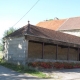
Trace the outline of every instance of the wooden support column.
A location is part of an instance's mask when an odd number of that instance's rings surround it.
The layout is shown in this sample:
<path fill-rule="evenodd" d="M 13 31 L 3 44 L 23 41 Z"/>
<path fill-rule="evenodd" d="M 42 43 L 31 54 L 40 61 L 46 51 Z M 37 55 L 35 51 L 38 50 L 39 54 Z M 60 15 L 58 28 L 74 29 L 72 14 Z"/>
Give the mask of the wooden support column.
<path fill-rule="evenodd" d="M 58 43 L 56 46 L 56 59 L 57 61 L 58 51 Z"/>
<path fill-rule="evenodd" d="M 79 60 L 79 47 L 78 49 L 77 60 L 78 62 Z"/>
<path fill-rule="evenodd" d="M 69 57 L 70 47 L 68 46 L 67 58 L 68 61 L 69 59 Z"/>
<path fill-rule="evenodd" d="M 44 41 L 42 44 L 42 58 L 43 60 L 44 50 Z"/>

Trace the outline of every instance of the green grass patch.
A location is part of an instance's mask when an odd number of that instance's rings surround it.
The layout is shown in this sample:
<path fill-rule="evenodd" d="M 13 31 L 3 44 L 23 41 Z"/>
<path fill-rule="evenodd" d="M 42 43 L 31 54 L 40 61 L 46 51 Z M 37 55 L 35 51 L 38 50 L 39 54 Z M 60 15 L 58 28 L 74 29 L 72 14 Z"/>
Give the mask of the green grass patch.
<path fill-rule="evenodd" d="M 9 63 L 4 62 L 6 61 L 0 60 L 0 65 L 4 66 L 11 69 L 21 73 L 28 73 L 34 76 L 41 78 L 50 78 L 46 76 L 47 75 L 43 73 L 34 69 L 30 69 L 29 67 L 25 67 L 21 65 L 17 65 Z"/>
<path fill-rule="evenodd" d="M 0 51 L 0 59 L 4 58 L 3 57 L 3 53 L 4 52 Z"/>

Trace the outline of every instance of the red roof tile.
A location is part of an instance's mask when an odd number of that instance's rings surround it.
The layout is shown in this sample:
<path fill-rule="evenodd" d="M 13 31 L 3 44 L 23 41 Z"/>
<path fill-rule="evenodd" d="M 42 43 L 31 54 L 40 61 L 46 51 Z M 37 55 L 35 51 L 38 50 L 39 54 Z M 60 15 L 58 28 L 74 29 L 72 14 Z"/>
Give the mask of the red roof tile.
<path fill-rule="evenodd" d="M 75 17 L 71 18 L 68 18 L 70 19 L 66 20 L 64 24 L 62 24 L 58 30 L 69 30 L 80 29 L 80 17 Z"/>
<path fill-rule="evenodd" d="M 40 26 L 40 27 L 49 29 L 54 30 L 56 30 L 67 20 L 65 19 L 61 20 L 54 20 L 48 21 L 40 22 L 35 26 Z"/>

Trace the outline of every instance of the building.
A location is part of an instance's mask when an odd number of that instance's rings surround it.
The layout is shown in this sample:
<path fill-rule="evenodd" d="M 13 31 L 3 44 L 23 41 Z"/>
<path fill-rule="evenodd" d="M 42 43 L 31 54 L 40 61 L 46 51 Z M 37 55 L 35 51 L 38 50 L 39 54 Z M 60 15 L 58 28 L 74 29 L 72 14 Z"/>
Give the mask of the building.
<path fill-rule="evenodd" d="M 78 36 L 80 37 L 80 17 L 74 17 L 66 19 L 60 20 L 62 19 L 58 20 L 60 19 L 56 20 L 48 21 L 40 22 L 36 25 L 38 26 L 46 28 L 53 30 L 59 31 L 62 32 L 73 35 Z"/>
<path fill-rule="evenodd" d="M 3 38 L 4 40 L 4 54 L 5 52 L 4 57 L 5 61 L 13 63 L 20 64 L 24 65 L 31 61 L 69 61 L 67 62 L 73 61 L 77 62 L 78 61 L 79 63 L 80 59 L 80 39 L 79 37 L 67 34 L 61 32 L 48 29 L 36 26 L 29 24 L 27 25 L 26 25 L 19 29 L 7 36 Z"/>
<path fill-rule="evenodd" d="M 53 19 L 55 20 L 48 20 L 40 22 L 37 24 L 35 25 L 43 28 L 45 28 L 57 31 L 64 22 L 65 24 L 66 19 L 59 19 L 61 20 L 57 19 Z"/>

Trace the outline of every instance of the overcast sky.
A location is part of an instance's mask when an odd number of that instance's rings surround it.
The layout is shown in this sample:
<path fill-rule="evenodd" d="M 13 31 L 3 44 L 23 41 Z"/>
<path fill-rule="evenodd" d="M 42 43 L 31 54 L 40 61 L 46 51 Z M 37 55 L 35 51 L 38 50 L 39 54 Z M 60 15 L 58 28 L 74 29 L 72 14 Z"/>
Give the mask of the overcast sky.
<path fill-rule="evenodd" d="M 43 21 L 47 19 L 54 19 L 54 17 L 59 17 L 57 18 L 62 19 L 71 17 L 75 17 L 80 16 L 80 0 L 40 0 L 37 4 L 24 18 L 15 26 L 13 27 L 18 28 L 19 28 L 27 24 L 28 19 L 32 25 L 33 23 L 34 25 L 41 21 Z M 0 0 L 0 38 L 4 37 L 3 36 L 4 31 L 8 29 L 14 25 L 29 9 L 34 5 L 37 0 Z"/>

